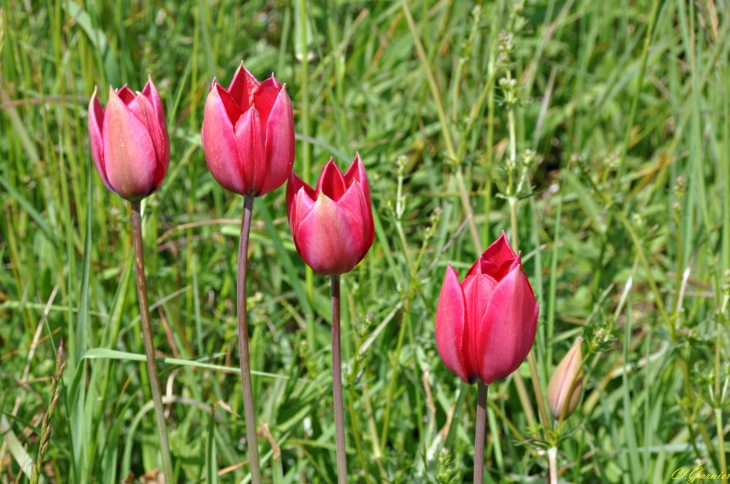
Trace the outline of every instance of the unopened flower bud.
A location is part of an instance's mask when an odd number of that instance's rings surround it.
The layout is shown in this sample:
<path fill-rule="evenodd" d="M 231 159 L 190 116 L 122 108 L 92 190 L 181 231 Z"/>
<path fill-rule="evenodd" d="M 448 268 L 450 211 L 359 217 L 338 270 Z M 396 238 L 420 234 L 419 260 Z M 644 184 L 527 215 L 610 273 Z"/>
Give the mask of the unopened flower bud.
<path fill-rule="evenodd" d="M 553 415 L 556 419 L 569 417 L 574 412 L 578 405 L 583 388 L 583 368 L 582 338 L 578 338 L 576 342 L 560 362 L 552 376 L 548 384 L 547 393 L 548 404 Z"/>

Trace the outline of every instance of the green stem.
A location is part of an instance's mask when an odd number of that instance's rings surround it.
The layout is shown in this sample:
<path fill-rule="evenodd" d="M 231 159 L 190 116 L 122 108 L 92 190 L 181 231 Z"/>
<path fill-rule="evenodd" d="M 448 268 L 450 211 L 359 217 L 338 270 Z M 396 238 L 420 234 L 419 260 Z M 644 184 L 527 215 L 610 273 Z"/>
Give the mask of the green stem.
<path fill-rule="evenodd" d="M 246 303 L 247 259 L 252 211 L 254 200 L 254 196 L 246 195 L 244 199 L 244 209 L 238 255 L 237 294 L 238 339 L 240 366 L 243 397 L 244 413 L 251 479 L 252 484 L 261 484 L 261 475 L 256 427 L 256 420 L 250 368 L 250 359 L 248 343 L 247 308 Z"/>
<path fill-rule="evenodd" d="M 336 436 L 336 447 L 338 484 L 347 484 L 346 448 L 342 382 L 341 361 L 340 320 L 340 275 L 332 275 L 331 280 L 332 312 L 332 365 L 333 390 Z"/>
<path fill-rule="evenodd" d="M 727 477 L 727 468 L 725 451 L 724 444 L 724 435 L 722 417 L 722 409 L 716 407 L 715 412 L 717 431 L 718 452 L 719 456 L 721 474 L 723 475 L 722 482 L 726 484 L 728 482 Z"/>
<path fill-rule="evenodd" d="M 550 447 L 547 451 L 549 467 L 549 484 L 558 484 L 558 479 L 557 456 L 557 447 Z"/>
<path fill-rule="evenodd" d="M 132 214 L 132 226 L 135 261 L 136 278 L 140 315 L 149 380 L 153 401 L 155 413 L 164 473 L 167 481 L 174 482 L 173 468 L 170 454 L 163 407 L 160 384 L 153 342 L 144 268 L 144 254 L 141 223 L 141 210 L 140 201 L 130 202 Z"/>

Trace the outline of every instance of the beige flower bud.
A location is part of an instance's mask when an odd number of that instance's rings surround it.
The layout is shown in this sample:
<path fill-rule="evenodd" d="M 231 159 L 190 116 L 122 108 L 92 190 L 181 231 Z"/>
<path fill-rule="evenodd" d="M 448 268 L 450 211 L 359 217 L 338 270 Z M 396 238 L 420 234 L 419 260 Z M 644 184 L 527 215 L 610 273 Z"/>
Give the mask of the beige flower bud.
<path fill-rule="evenodd" d="M 564 357 L 557 367 L 548 384 L 547 393 L 548 404 L 553 415 L 556 419 L 569 417 L 577 408 L 583 388 L 583 368 L 582 337 L 579 337 L 573 346 Z"/>

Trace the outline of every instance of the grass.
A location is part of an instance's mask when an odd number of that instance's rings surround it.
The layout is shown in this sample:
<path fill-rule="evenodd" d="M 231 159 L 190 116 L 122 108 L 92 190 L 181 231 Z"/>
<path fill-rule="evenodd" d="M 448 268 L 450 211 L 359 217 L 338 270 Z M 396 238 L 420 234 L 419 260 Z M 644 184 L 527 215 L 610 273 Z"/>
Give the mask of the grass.
<path fill-rule="evenodd" d="M 0 409 L 0 475 L 3 483 L 26 482 L 38 453 L 59 343 L 62 338 L 68 354 L 41 474 L 45 482 L 119 482 L 160 468 L 131 264 L 130 214 L 122 200 L 105 190 L 90 161 L 85 109 L 95 85 L 141 88 L 150 72 L 165 102 L 173 160 L 160 192 L 147 199 L 143 223 L 148 286 L 162 382 L 167 389 L 168 427 L 177 482 L 246 482 L 247 471 L 235 325 L 236 247 L 243 201 L 219 187 L 206 168 L 199 136 L 204 99 L 213 76 L 226 85 L 241 59 L 260 78 L 274 71 L 293 99 L 298 142 L 295 170 L 311 181 L 331 155 L 344 168 L 359 150 L 372 182 L 376 243 L 360 266 L 342 278 L 342 334 L 349 475 L 351 482 L 468 482 L 472 475 L 476 388 L 464 385 L 442 365 L 435 348 L 432 323 L 447 262 L 463 273 L 502 230 L 518 242 L 541 308 L 533 373 L 525 363 L 515 376 L 490 386 L 485 482 L 543 482 L 547 473 L 546 442 L 557 437 L 554 424 L 542 429 L 532 378 L 544 389 L 554 368 L 578 335 L 586 338 L 585 393 L 578 410 L 563 425 L 557 457 L 561 480 L 569 482 L 666 482 L 679 467 L 721 473 L 725 460 L 730 248 L 730 7 L 728 0 L 615 2 L 535 0 L 519 10 L 509 1 L 485 2 L 475 20 L 472 2 L 196 1 L 164 2 L 0 1 Z M 331 393 L 329 285 L 327 279 L 308 272 L 295 250 L 285 216 L 283 188 L 256 201 L 250 247 L 249 302 L 253 378 L 263 470 L 266 482 L 334 482 L 336 467 Z M 514 93 L 500 80 L 514 79 Z M 530 165 L 522 177 L 526 149 Z"/>

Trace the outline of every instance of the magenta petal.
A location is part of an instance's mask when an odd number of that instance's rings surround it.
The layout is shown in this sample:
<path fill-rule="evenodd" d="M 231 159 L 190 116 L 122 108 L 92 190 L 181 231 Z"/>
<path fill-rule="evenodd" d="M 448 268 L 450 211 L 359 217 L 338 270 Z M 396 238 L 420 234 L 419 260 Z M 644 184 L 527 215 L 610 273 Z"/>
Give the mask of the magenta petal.
<path fill-rule="evenodd" d="M 271 112 L 281 90 L 281 86 L 273 76 L 272 77 L 263 81 L 253 93 L 253 102 L 260 114 L 262 125 L 266 126 Z"/>
<path fill-rule="evenodd" d="M 221 103 L 224 107 L 231 124 L 235 126 L 243 112 L 238 106 L 229 93 L 223 87 L 215 83 L 213 91 L 216 91 Z"/>
<path fill-rule="evenodd" d="M 285 182 L 292 170 L 295 154 L 295 146 L 294 125 L 291 100 L 283 87 L 279 92 L 268 117 L 265 133 L 266 139 L 266 160 L 268 168 L 265 182 L 261 189 L 260 195 L 274 190 Z M 255 102 L 258 110 L 259 103 L 258 98 Z M 262 88 L 269 80 L 261 84 Z M 262 126 L 265 121 L 262 116 Z"/>
<path fill-rule="evenodd" d="M 466 306 L 466 312 L 464 336 L 462 348 L 467 371 L 470 376 L 480 376 L 481 351 L 479 345 L 479 333 L 488 304 L 498 282 L 488 275 L 476 274 L 467 276 L 462 284 Z"/>
<path fill-rule="evenodd" d="M 498 280 L 505 276 L 516 256 L 507 239 L 504 230 L 500 237 L 487 248 L 481 256 L 469 270 L 468 275 L 476 273 L 488 274 Z"/>
<path fill-rule="evenodd" d="M 116 93 L 119 98 L 125 105 L 129 105 L 136 97 L 133 91 L 129 89 L 126 84 L 116 91 Z"/>
<path fill-rule="evenodd" d="M 286 190 L 286 204 L 288 219 L 292 225 L 292 211 L 294 207 L 295 199 L 300 189 L 304 188 L 310 199 L 314 199 L 314 190 L 292 171 L 290 174 Z"/>
<path fill-rule="evenodd" d="M 316 189 L 317 193 L 323 193 L 336 202 L 345 193 L 346 189 L 345 182 L 338 167 L 332 158 L 330 159 L 323 168 L 319 178 L 317 187 Z"/>
<path fill-rule="evenodd" d="M 165 134 L 167 134 L 165 114 L 161 99 L 157 90 L 150 76 L 148 76 L 148 81 L 143 89 L 142 94 L 150 100 L 154 108 L 155 115 L 159 126 L 162 131 L 164 127 Z"/>
<path fill-rule="evenodd" d="M 160 156 L 158 159 L 158 178 L 161 172 L 161 177 L 157 183 L 159 185 L 164 177 L 169 166 L 170 155 L 169 144 L 169 138 L 164 110 L 160 96 L 150 76 L 148 76 L 148 81 L 145 86 L 142 93 L 152 103 L 159 132 L 162 140 L 161 147 L 164 149 L 157 151 Z"/>
<path fill-rule="evenodd" d="M 149 99 L 140 93 L 127 107 L 137 116 L 139 120 L 145 124 L 152 140 L 155 151 L 157 156 L 157 160 L 163 159 L 166 155 L 165 139 L 160 131 L 153 105 Z"/>
<path fill-rule="evenodd" d="M 104 111 L 102 106 L 97 97 L 97 90 L 96 87 L 90 101 L 88 111 L 88 124 L 90 139 L 90 148 L 93 162 L 105 187 L 112 192 L 116 193 L 110 184 L 107 177 L 104 161 L 103 150 L 103 131 Z"/>
<path fill-rule="evenodd" d="M 365 196 L 369 204 L 372 204 L 368 178 L 360 157 L 358 152 L 356 155 L 351 165 L 343 176 L 346 184 L 348 186 L 354 181 L 358 181 L 361 185 Z"/>
<path fill-rule="evenodd" d="M 242 112 L 248 110 L 252 104 L 252 99 L 253 93 L 259 85 L 258 81 L 243 65 L 243 61 L 234 75 L 228 90 L 232 99 Z M 234 124 L 237 120 L 233 120 Z"/>
<path fill-rule="evenodd" d="M 466 316 L 466 305 L 463 291 L 459 282 L 458 273 L 449 265 L 446 272 L 439 297 L 435 323 L 435 336 L 437 349 L 442 360 L 447 368 L 468 383 L 472 383 L 466 370 L 462 349 Z"/>
<path fill-rule="evenodd" d="M 366 221 L 366 231 L 368 232 L 371 246 L 374 239 L 375 233 L 372 209 L 372 202 L 368 178 L 364 167 L 360 158 L 359 153 L 356 153 L 354 161 L 343 177 L 347 186 L 356 182 L 360 184 L 363 197 L 364 216 Z"/>
<path fill-rule="evenodd" d="M 364 243 L 362 234 L 356 221 L 349 211 L 338 206 L 338 204 L 325 195 L 320 195 L 313 207 L 307 215 L 302 218 L 298 216 L 297 243 L 300 254 L 306 263 L 316 272 L 323 275 L 339 275 L 350 271 L 360 262 L 362 249 Z"/>
<path fill-rule="evenodd" d="M 527 356 L 534 342 L 539 308 L 527 278 L 522 270 L 521 266 L 517 266 L 503 279 L 497 285 L 487 306 L 478 335 L 479 343 L 481 377 L 484 383 L 488 384 L 505 378 L 519 367 Z"/>
<path fill-rule="evenodd" d="M 309 192 L 312 190 L 306 190 L 310 188 L 305 185 L 294 196 L 294 201 L 291 207 L 290 226 L 297 251 L 301 254 L 301 250 L 298 243 L 298 232 L 299 222 L 305 219 L 314 207 L 315 203 L 315 199 L 311 198 Z"/>
<path fill-rule="evenodd" d="M 104 160 L 107 176 L 110 184 L 121 197 L 130 200 L 139 200 L 147 196 L 156 188 L 154 184 L 157 162 L 154 147 L 146 126 L 122 101 L 111 88 L 103 128 L 104 150 Z"/>
<path fill-rule="evenodd" d="M 265 155 L 265 139 L 258 112 L 254 106 L 253 106 L 241 116 L 235 126 L 235 132 L 238 142 L 239 156 L 242 162 L 246 188 L 248 194 L 259 195 L 267 174 L 267 169 Z"/>
<path fill-rule="evenodd" d="M 213 89 L 209 92 L 206 102 L 204 113 L 204 120 L 202 128 L 202 138 L 205 157 L 208 167 L 216 181 L 227 190 L 242 195 L 247 193 L 243 172 L 242 163 L 239 156 L 238 145 L 233 126 L 227 113 L 225 105 L 221 98 L 219 89 Z"/>

